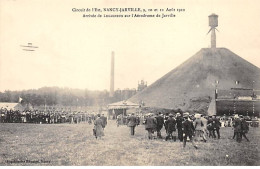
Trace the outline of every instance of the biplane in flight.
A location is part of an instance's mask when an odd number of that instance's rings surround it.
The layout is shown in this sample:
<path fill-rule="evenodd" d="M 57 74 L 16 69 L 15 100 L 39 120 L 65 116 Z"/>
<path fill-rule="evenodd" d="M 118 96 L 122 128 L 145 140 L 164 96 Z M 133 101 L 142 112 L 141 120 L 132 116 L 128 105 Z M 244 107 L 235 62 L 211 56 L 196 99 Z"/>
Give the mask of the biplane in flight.
<path fill-rule="evenodd" d="M 28 45 L 20 45 L 20 46 L 25 48 L 22 50 L 29 51 L 35 51 L 36 48 L 38 48 L 38 46 L 33 46 L 32 43 L 28 43 Z"/>

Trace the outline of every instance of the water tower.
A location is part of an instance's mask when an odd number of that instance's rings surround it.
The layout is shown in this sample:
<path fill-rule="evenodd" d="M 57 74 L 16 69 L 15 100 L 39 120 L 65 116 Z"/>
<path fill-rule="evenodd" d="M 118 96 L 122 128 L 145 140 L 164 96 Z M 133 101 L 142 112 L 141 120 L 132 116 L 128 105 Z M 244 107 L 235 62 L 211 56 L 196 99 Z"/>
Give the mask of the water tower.
<path fill-rule="evenodd" d="M 217 31 L 216 27 L 218 26 L 218 15 L 217 15 L 213 13 L 213 15 L 212 13 L 209 17 L 208 15 L 209 19 L 209 26 L 211 27 L 208 33 L 211 31 L 211 48 L 216 48 L 216 39 L 215 28 Z"/>

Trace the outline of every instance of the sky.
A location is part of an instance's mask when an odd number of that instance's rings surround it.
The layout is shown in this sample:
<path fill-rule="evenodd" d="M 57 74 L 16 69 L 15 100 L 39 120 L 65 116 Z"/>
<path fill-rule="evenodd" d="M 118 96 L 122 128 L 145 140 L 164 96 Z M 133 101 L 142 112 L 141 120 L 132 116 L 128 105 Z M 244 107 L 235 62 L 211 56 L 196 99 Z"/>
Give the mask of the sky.
<path fill-rule="evenodd" d="M 150 85 L 164 75 L 175 68 L 203 48 L 210 47 L 210 38 L 208 22 L 208 16 L 213 13 L 219 14 L 217 32 L 217 47 L 225 47 L 259 68 L 260 64 L 260 39 L 260 0 L 254 0 L 140 0 L 136 1 L 130 0 L 115 1 L 111 0 L 102 0 L 96 1 L 82 0 L 0 0 L 0 91 L 35 89 L 47 86 L 53 86 L 95 90 L 110 90 L 110 75 L 111 53 L 115 51 L 115 89 L 137 88 L 138 81 L 143 79 Z M 81 9 L 92 8 L 107 8 L 109 7 L 119 7 L 126 8 L 130 7 L 139 8 L 164 9 L 168 8 L 185 9 L 185 12 L 173 12 L 177 17 L 169 18 L 86 18 L 81 16 L 87 12 L 72 12 L 73 8 Z M 34 51 L 24 51 L 21 46 L 29 43 L 39 47 Z"/>

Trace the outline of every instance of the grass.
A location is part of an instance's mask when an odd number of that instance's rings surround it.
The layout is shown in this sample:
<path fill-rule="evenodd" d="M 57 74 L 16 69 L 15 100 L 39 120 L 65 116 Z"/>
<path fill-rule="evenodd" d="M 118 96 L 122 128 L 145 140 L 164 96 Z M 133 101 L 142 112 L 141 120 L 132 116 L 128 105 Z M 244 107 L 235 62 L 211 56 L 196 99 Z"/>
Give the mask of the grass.
<path fill-rule="evenodd" d="M 6 124 L 0 123 L 0 165 L 53 165 L 57 166 L 64 165 L 111 166 L 199 166 L 223 166 L 230 165 L 234 166 L 243 165 L 259 165 L 259 141 L 260 135 L 259 128 L 251 128 L 247 135 L 251 142 L 246 142 L 244 138 L 240 144 L 233 140 L 232 141 L 233 131 L 231 128 L 221 128 L 221 139 L 209 139 L 207 143 L 201 142 L 197 142 L 199 149 L 195 150 L 189 142 L 184 150 L 182 147 L 182 143 L 178 141 L 177 142 L 158 140 L 148 140 L 146 131 L 144 130 L 144 126 L 137 126 L 135 136 L 130 136 L 130 131 L 128 127 L 124 126 L 116 127 L 115 121 L 109 121 L 108 125 L 105 129 L 105 137 L 101 140 L 97 140 L 93 137 L 92 132 L 93 125 L 83 123 L 81 124 L 20 124 L 16 123 L 10 124 Z M 10 161 L 17 161 L 21 163 L 10 163 Z M 165 131 L 163 130 L 163 136 L 165 136 Z M 28 160 L 27 162 L 20 162 Z M 35 162 L 43 160 L 37 163 Z"/>

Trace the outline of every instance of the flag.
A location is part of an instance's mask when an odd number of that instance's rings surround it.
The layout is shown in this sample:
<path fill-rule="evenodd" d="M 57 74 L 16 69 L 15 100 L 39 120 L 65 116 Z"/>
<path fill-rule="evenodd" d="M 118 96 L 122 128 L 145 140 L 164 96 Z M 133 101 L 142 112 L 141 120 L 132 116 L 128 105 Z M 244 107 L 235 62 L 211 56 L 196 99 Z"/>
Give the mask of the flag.
<path fill-rule="evenodd" d="M 21 103 L 23 99 L 20 97 L 19 98 L 19 103 Z"/>

